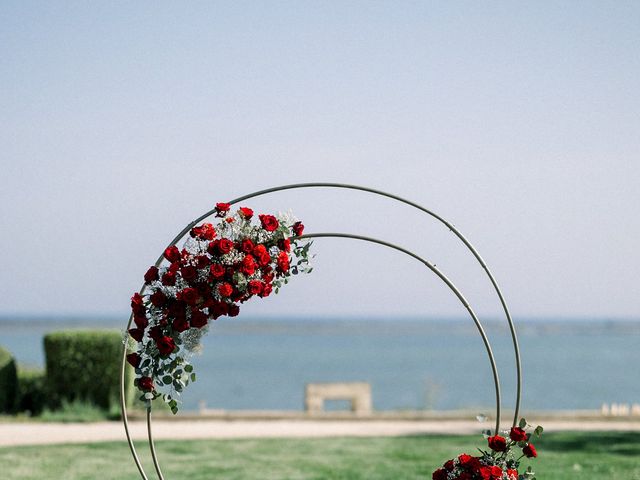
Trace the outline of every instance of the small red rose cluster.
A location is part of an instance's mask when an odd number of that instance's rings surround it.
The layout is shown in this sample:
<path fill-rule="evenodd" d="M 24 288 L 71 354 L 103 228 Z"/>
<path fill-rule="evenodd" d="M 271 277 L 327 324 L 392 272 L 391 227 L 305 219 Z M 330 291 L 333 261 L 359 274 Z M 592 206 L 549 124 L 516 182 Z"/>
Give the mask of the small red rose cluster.
<path fill-rule="evenodd" d="M 533 444 L 529 442 L 531 434 L 524 431 L 527 426 L 526 420 L 522 419 L 517 427 L 511 427 L 508 439 L 500 435 L 488 436 L 488 445 L 491 451 L 481 451 L 482 455 L 475 457 L 464 453 L 453 459 L 448 461 L 432 475 L 432 480 L 536 480 L 530 466 L 522 475 L 518 471 L 522 457 L 534 458 L 538 456 Z M 539 425 L 534 431 L 535 436 L 541 436 L 543 429 Z M 518 447 L 522 452 L 517 459 L 513 447 Z"/>
<path fill-rule="evenodd" d="M 147 399 L 160 397 L 157 387 L 170 387 L 163 395 L 173 411 L 177 412 L 177 403 L 174 398 L 189 382 L 195 380 L 192 366 L 186 360 L 185 353 L 196 347 L 205 326 L 222 316 L 237 317 L 240 304 L 255 296 L 263 298 L 278 290 L 291 274 L 310 273 L 308 257 L 309 242 L 303 244 L 298 238 L 303 234 L 304 225 L 289 216 L 258 215 L 259 225 L 252 222 L 255 213 L 249 208 L 241 207 L 231 216 L 229 203 L 217 203 L 215 211 L 221 221 L 216 225 L 205 223 L 191 229 L 189 238 L 181 250 L 173 244 L 163 252 L 168 266 L 151 266 L 144 276 L 145 284 L 141 293 L 135 293 L 131 300 L 132 315 L 135 326 L 128 333 L 137 343 L 137 350 L 127 355 L 127 360 L 136 370 L 137 377 L 135 383 Z"/>

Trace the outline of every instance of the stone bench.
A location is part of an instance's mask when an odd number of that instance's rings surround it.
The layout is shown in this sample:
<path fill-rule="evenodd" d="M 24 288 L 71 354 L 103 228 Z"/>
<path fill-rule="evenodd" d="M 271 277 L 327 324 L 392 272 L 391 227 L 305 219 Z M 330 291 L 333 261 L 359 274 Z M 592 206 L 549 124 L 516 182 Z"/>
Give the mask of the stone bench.
<path fill-rule="evenodd" d="M 366 415 L 371 414 L 372 410 L 371 387 L 369 383 L 363 382 L 352 382 L 348 383 L 311 383 L 306 385 L 305 390 L 305 412 L 312 414 L 320 413 L 324 411 L 324 400 L 347 400 L 351 402 L 351 411 L 358 415 Z"/>

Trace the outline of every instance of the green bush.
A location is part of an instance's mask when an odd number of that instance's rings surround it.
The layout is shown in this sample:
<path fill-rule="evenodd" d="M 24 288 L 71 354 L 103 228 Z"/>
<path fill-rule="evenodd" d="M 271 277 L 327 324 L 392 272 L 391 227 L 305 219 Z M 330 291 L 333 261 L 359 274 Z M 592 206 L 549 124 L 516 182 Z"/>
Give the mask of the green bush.
<path fill-rule="evenodd" d="M 28 412 L 32 415 L 37 415 L 41 413 L 45 407 L 47 399 L 45 380 L 45 375 L 44 371 L 18 368 L 18 395 L 15 409 L 19 412 Z"/>
<path fill-rule="evenodd" d="M 7 350 L 0 346 L 0 413 L 11 413 L 14 411 L 17 392 L 17 376 L 15 360 L 8 350 Z"/>
<path fill-rule="evenodd" d="M 51 407 L 60 407 L 63 403 L 88 402 L 106 410 L 111 409 L 119 403 L 120 372 L 123 348 L 122 335 L 115 331 L 94 330 L 90 331 L 63 331 L 51 333 L 45 336 L 44 343 L 46 362 L 46 381 Z M 129 400 L 132 395 L 132 382 L 127 380 L 125 392 Z M 131 379 L 132 368 L 126 378 Z"/>

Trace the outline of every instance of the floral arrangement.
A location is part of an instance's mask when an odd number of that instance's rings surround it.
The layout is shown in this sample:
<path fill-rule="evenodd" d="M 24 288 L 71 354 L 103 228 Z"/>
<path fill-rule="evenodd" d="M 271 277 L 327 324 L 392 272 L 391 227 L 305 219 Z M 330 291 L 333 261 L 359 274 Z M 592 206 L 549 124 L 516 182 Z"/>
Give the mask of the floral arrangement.
<path fill-rule="evenodd" d="M 254 211 L 244 206 L 232 214 L 228 203 L 216 203 L 215 212 L 220 221 L 216 225 L 206 223 L 193 227 L 182 248 L 172 245 L 165 250 L 164 256 L 168 264 L 160 267 L 153 266 L 144 274 L 145 285 L 141 293 L 135 293 L 131 299 L 134 327 L 127 332 L 137 343 L 135 350 L 127 355 L 127 360 L 135 369 L 135 384 L 142 393 L 140 399 L 150 401 L 161 396 L 175 414 L 178 410 L 178 397 L 185 387 L 196 380 L 196 375 L 187 358 L 196 350 L 211 321 L 223 316 L 236 317 L 239 312 L 239 305 L 253 297 L 265 298 L 288 282 L 290 276 L 313 271 L 308 261 L 310 243 L 299 239 L 305 227 L 290 214 L 270 215 L 258 215 L 259 222 L 255 222 Z"/>
<path fill-rule="evenodd" d="M 535 475 L 530 466 L 521 475 L 518 471 L 521 459 L 525 457 L 530 458 L 538 457 L 534 444 L 530 442 L 532 433 L 527 433 L 526 429 L 530 427 L 525 419 L 521 419 L 518 427 L 512 427 L 508 434 L 508 438 L 498 435 L 491 436 L 490 430 L 485 433 L 490 451 L 480 450 L 481 456 L 473 456 L 466 454 L 462 454 L 455 458 L 446 462 L 443 467 L 433 472 L 432 480 L 535 480 Z M 533 430 L 533 435 L 539 437 L 544 430 L 540 425 Z"/>

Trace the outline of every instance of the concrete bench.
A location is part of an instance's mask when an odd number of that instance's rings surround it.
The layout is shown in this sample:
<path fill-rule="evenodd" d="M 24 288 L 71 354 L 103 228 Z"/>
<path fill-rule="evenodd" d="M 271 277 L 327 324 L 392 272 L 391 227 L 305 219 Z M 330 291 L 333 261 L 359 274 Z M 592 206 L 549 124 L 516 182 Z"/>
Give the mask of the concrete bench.
<path fill-rule="evenodd" d="M 372 411 L 371 387 L 369 383 L 363 382 L 352 382 L 348 383 L 311 383 L 306 385 L 305 390 L 305 411 L 312 414 L 316 413 L 320 413 L 324 411 L 324 400 L 347 400 L 351 402 L 351 411 L 359 415 L 369 415 Z"/>

